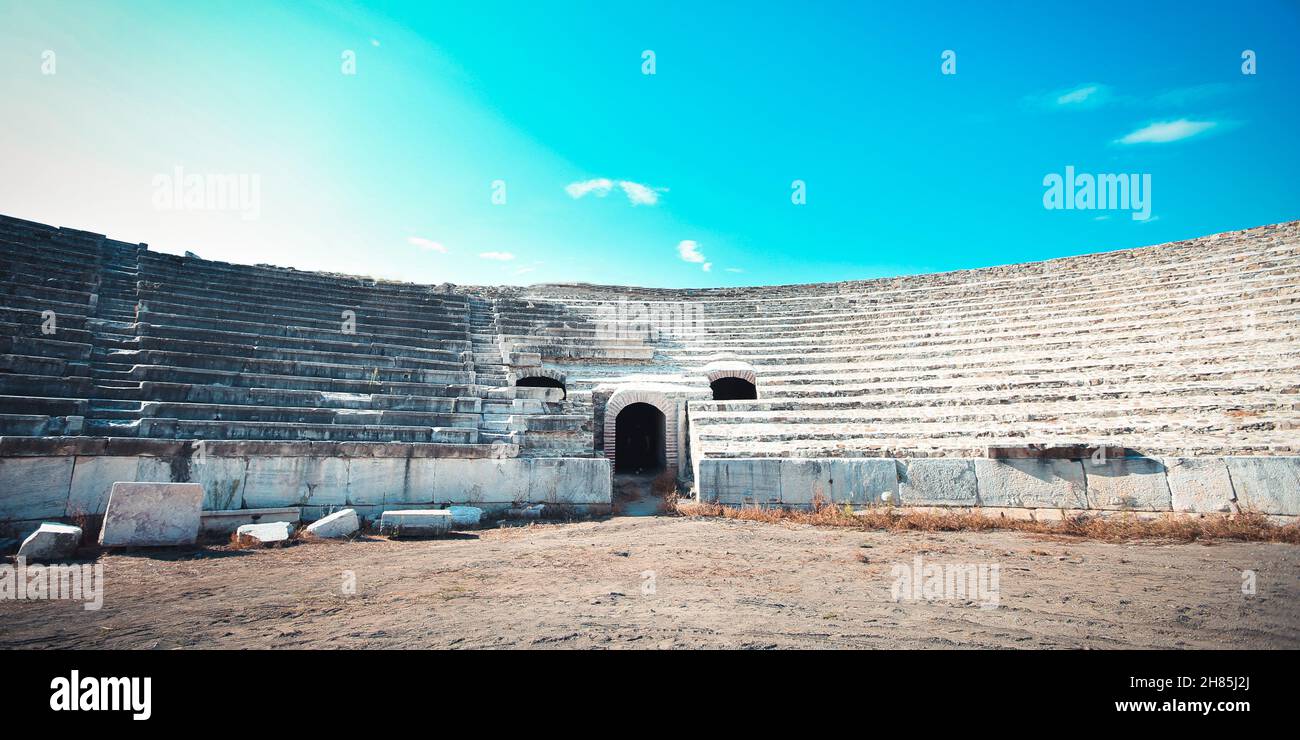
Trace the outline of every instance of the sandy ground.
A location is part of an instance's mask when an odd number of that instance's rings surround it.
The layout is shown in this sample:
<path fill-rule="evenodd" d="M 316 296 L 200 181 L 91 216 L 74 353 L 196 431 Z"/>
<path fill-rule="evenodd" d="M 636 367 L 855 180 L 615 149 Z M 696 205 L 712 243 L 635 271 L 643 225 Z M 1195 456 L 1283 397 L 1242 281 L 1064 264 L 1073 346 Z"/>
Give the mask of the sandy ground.
<path fill-rule="evenodd" d="M 311 543 L 276 550 L 123 553 L 102 556 L 107 584 L 104 609 L 90 612 L 71 602 L 0 601 L 0 647 L 216 648 L 274 647 L 329 648 L 470 647 L 659 648 L 683 647 L 798 648 L 1072 647 L 1115 648 L 1300 647 L 1300 547 L 1274 544 L 1110 544 L 1005 532 L 959 533 L 856 532 L 796 525 L 668 517 L 618 517 L 603 521 L 485 530 L 435 541 L 390 541 L 373 537 L 349 543 Z M 983 610 L 971 599 L 891 600 L 895 564 L 911 565 L 918 554 L 925 564 L 998 564 L 998 607 Z M 1256 571 L 1256 595 L 1242 594 L 1242 570 Z M 355 576 L 355 594 L 344 593 L 349 571 Z"/>

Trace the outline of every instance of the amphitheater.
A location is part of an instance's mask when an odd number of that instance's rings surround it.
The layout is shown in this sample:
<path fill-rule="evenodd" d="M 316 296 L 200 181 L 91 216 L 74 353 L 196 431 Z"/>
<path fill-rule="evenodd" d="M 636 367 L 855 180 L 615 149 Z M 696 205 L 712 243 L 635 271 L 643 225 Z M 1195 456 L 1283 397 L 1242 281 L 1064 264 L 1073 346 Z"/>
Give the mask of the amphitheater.
<path fill-rule="evenodd" d="M 298 507 L 307 521 L 348 506 L 371 518 L 386 509 L 472 504 L 493 510 L 542 503 L 602 514 L 616 504 L 617 478 L 674 474 L 683 493 L 727 504 L 809 506 L 815 503 L 1036 510 L 1249 511 L 1300 516 L 1300 221 L 1149 247 L 978 270 L 826 284 L 691 290 L 564 284 L 506 287 L 422 285 L 164 254 L 92 233 L 0 216 L 0 524 L 19 536 L 43 521 L 101 515 L 114 481 L 200 482 L 212 512 Z"/>

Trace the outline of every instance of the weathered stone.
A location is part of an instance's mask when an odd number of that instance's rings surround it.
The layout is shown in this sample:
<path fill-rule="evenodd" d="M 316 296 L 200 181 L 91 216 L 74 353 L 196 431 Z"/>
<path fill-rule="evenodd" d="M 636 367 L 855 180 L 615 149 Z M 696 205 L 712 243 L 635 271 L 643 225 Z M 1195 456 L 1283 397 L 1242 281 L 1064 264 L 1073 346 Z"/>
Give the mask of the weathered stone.
<path fill-rule="evenodd" d="M 1300 457 L 1228 457 L 1226 462 L 1239 506 L 1242 510 L 1277 515 L 1300 515 Z"/>
<path fill-rule="evenodd" d="M 196 542 L 201 520 L 201 510 L 204 492 L 202 486 L 192 483 L 136 483 L 118 482 L 113 486 L 104 517 L 99 539 L 101 546 L 160 546 L 191 545 Z"/>
<path fill-rule="evenodd" d="M 65 516 L 70 518 L 82 515 L 100 515 L 104 513 L 113 484 L 117 482 L 170 482 L 170 466 L 158 458 L 150 457 L 90 456 L 76 457 Z"/>
<path fill-rule="evenodd" d="M 348 465 L 347 503 L 354 505 L 382 505 L 386 503 L 410 503 L 404 501 L 407 484 L 407 466 L 413 464 L 407 457 L 377 457 L 375 458 L 350 458 Z"/>
<path fill-rule="evenodd" d="M 814 503 L 864 505 L 883 504 L 898 497 L 898 476 L 895 462 L 891 459 L 876 458 L 832 459 L 782 459 L 780 474 L 780 502 L 787 506 L 807 506 Z"/>
<path fill-rule="evenodd" d="M 1124 510 L 1167 511 L 1171 510 L 1171 496 L 1164 465 L 1160 460 L 1152 458 L 1107 459 L 1103 464 L 1089 460 L 1083 463 L 1087 487 L 1088 509 Z"/>
<path fill-rule="evenodd" d="M 356 533 L 360 528 L 360 520 L 355 509 L 348 508 L 335 512 L 308 525 L 306 529 L 312 535 L 323 538 L 346 538 Z"/>
<path fill-rule="evenodd" d="M 526 496 L 527 501 L 561 504 L 587 504 L 610 503 L 612 494 L 611 485 L 611 466 L 608 460 L 603 458 L 536 458 L 518 461 L 526 465 L 523 474 L 527 479 Z M 485 503 L 515 501 L 519 499 L 493 498 L 484 498 Z M 517 494 L 520 489 L 512 484 L 507 490 L 511 494 Z"/>
<path fill-rule="evenodd" d="M 978 486 L 979 502 L 981 506 L 1035 508 L 1087 508 L 1087 498 L 1083 466 L 1079 461 L 1050 458 L 1032 459 L 1007 458 L 996 460 L 975 460 L 974 465 Z"/>
<path fill-rule="evenodd" d="M 201 517 L 201 531 L 206 534 L 218 534 L 231 535 L 242 525 L 281 521 L 297 524 L 302 518 L 302 509 L 298 507 L 280 507 L 276 508 L 230 510 L 203 510 Z"/>
<path fill-rule="evenodd" d="M 69 495 L 74 463 L 74 457 L 15 457 L 11 458 L 0 458 L 0 521 L 40 519 L 55 519 L 65 516 Z"/>
<path fill-rule="evenodd" d="M 44 561 L 68 559 L 74 555 L 84 534 L 80 527 L 55 523 L 42 523 L 39 528 L 22 542 L 17 554 L 31 561 Z"/>
<path fill-rule="evenodd" d="M 268 522 L 270 523 L 251 524 L 241 525 L 236 531 L 236 536 L 241 544 L 248 545 L 277 545 L 287 543 L 292 537 L 294 530 L 293 524 L 286 522 Z"/>
<path fill-rule="evenodd" d="M 389 510 L 381 514 L 379 531 L 381 535 L 396 537 L 434 537 L 444 535 L 451 531 L 452 514 L 446 510 Z"/>
<path fill-rule="evenodd" d="M 962 459 L 913 459 L 897 461 L 899 484 L 899 506 L 973 506 L 978 503 L 977 490 L 977 480 L 973 461 Z"/>
<path fill-rule="evenodd" d="M 1166 479 L 1170 489 L 1172 511 L 1196 513 L 1231 512 L 1234 493 L 1227 465 L 1223 458 L 1182 458 L 1171 457 L 1163 459 Z"/>
<path fill-rule="evenodd" d="M 347 460 L 343 458 L 315 457 L 268 457 L 258 456 L 249 458 L 243 493 L 244 505 L 253 508 L 316 505 L 345 505 L 347 501 Z"/>
<path fill-rule="evenodd" d="M 479 507 L 465 506 L 449 506 L 448 511 L 452 514 L 452 528 L 462 528 L 475 527 L 479 525 L 483 513 L 483 509 Z"/>
<path fill-rule="evenodd" d="M 736 458 L 732 459 L 706 459 L 699 461 L 701 499 L 729 505 L 775 505 L 781 503 L 781 472 L 782 460 L 769 458 Z"/>

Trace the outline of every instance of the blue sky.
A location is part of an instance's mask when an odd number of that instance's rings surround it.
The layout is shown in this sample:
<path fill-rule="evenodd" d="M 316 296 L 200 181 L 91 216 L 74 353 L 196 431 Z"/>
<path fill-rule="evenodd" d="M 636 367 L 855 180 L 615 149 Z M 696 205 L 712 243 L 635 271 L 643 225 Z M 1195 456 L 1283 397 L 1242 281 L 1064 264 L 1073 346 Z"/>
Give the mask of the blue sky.
<path fill-rule="evenodd" d="M 470 284 L 575 281 L 694 287 L 843 280 L 994 265 L 1138 246 L 1300 218 L 1300 3 L 1008 2 L 992 12 L 983 3 L 827 3 L 806 7 L 710 2 L 284 3 L 0 2 L 0 213 L 147 242 L 156 250 L 421 281 Z M 1150 175 L 1151 218 L 1139 221 L 1123 210 L 1048 210 L 1043 178 L 1070 165 L 1078 172 Z M 176 208 L 158 200 L 179 169 L 182 175 L 238 174 L 257 184 L 256 209 Z M 1256 75 L 1242 75 L 1242 51 L 1255 51 Z M 956 75 L 940 71 L 945 49 L 956 53 Z M 795 180 L 806 183 L 806 203 L 791 203 Z M 654 51 L 655 75 L 643 74 L 643 51 Z M 348 50 L 356 73 L 343 73 Z"/>

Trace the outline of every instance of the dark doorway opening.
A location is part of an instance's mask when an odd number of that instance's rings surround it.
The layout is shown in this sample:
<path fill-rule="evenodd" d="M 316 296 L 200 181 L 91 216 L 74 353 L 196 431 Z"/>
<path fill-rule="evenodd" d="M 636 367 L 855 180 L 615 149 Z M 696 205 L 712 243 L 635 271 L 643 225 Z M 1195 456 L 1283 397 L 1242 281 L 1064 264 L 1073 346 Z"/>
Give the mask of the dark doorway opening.
<path fill-rule="evenodd" d="M 530 376 L 517 379 L 516 387 L 532 387 L 557 388 L 563 391 L 566 398 L 567 396 L 567 390 L 562 382 L 553 378 L 538 376 Z"/>
<path fill-rule="evenodd" d="M 730 377 L 723 377 L 712 382 L 713 399 L 717 401 L 734 400 L 752 400 L 757 398 L 756 386 L 748 381 L 740 378 Z"/>
<path fill-rule="evenodd" d="M 665 415 L 652 405 L 639 402 L 628 405 L 620 411 L 615 421 L 615 473 L 649 473 L 661 471 L 666 467 L 665 436 Z"/>

